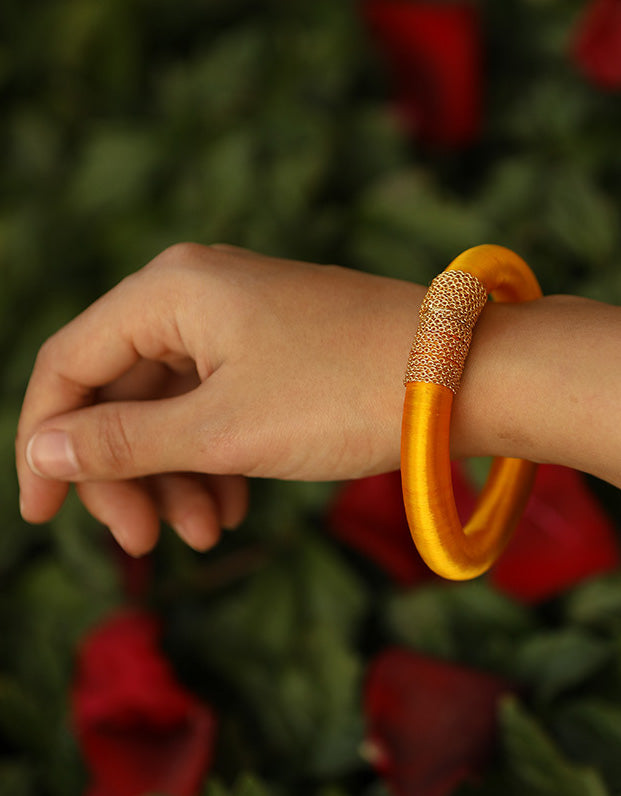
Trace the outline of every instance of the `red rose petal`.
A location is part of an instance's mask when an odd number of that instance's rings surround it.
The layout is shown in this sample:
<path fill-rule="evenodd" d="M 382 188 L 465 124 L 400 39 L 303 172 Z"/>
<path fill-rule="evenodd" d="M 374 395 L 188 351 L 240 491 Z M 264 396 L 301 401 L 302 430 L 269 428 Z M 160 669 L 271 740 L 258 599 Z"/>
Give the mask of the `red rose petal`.
<path fill-rule="evenodd" d="M 466 2 L 441 3 L 370 0 L 363 5 L 363 14 L 371 31 L 386 59 L 393 77 L 398 111 L 409 129 L 425 141 L 442 146 L 460 146 L 469 144 L 478 136 L 481 124 L 481 88 L 482 84 L 481 41 L 478 10 L 474 4 Z"/>
<path fill-rule="evenodd" d="M 79 655 L 77 675 L 72 694 L 73 715 L 78 739 L 94 780 L 92 793 L 98 796 L 133 796 L 153 792 L 164 792 L 172 796 L 193 796 L 198 793 L 211 761 L 215 722 L 211 710 L 175 681 L 170 666 L 158 649 L 159 629 L 156 619 L 144 613 L 134 612 L 117 616 L 100 626 L 84 640 Z"/>
<path fill-rule="evenodd" d="M 594 0 L 587 9 L 576 30 L 572 51 L 573 60 L 592 82 L 605 89 L 621 89 L 621 0 Z"/>
<path fill-rule="evenodd" d="M 493 676 L 457 665 L 436 660 L 406 650 L 394 648 L 383 653 L 371 664 L 365 688 L 365 709 L 368 744 L 373 753 L 371 762 L 398 796 L 448 796 L 458 784 L 479 774 L 493 749 L 495 737 L 497 704 L 501 695 L 511 690 L 509 684 Z"/>
<path fill-rule="evenodd" d="M 532 603 L 550 598 L 586 578 L 616 568 L 619 563 L 619 549 L 614 527 L 586 486 L 584 476 L 572 469 L 554 465 L 539 465 L 532 494 L 513 538 L 492 571 L 491 580 L 497 588 L 524 602 Z"/>

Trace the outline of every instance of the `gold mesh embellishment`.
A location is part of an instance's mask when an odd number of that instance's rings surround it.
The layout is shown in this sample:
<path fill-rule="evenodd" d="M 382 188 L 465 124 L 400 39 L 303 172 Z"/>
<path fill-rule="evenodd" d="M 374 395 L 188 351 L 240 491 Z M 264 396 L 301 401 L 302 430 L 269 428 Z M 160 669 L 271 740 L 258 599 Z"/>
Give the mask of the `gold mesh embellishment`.
<path fill-rule="evenodd" d="M 474 327 L 487 300 L 487 291 L 479 279 L 468 272 L 457 270 L 443 271 L 431 283 L 420 308 L 418 329 L 409 356 L 403 384 L 415 381 L 433 383 L 447 387 L 456 393 L 459 386 Z"/>

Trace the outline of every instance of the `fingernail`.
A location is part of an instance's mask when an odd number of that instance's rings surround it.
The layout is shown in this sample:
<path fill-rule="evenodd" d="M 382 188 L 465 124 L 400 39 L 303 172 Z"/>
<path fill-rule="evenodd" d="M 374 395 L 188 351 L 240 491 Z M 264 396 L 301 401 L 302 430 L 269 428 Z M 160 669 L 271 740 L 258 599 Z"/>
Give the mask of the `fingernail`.
<path fill-rule="evenodd" d="M 26 459 L 31 469 L 40 476 L 61 479 L 70 479 L 79 473 L 79 464 L 70 437 L 66 432 L 58 430 L 39 432 L 33 436 L 28 444 L 26 451 Z"/>

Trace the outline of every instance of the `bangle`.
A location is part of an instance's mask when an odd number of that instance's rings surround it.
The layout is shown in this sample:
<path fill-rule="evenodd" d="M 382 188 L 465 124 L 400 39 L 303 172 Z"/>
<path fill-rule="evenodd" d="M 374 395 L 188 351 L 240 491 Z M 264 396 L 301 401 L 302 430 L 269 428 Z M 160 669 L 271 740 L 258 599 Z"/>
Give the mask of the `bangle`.
<path fill-rule="evenodd" d="M 530 492 L 536 469 L 532 462 L 514 458 L 495 458 L 472 516 L 463 529 L 456 508 L 452 489 L 449 448 L 449 432 L 453 399 L 458 390 L 474 327 L 488 297 L 501 302 L 518 302 L 536 299 L 542 295 L 536 278 L 526 263 L 512 251 L 496 245 L 482 245 L 464 251 L 431 284 L 421 306 L 419 325 L 409 357 L 404 382 L 406 387 L 401 438 L 401 465 L 403 496 L 410 532 L 420 554 L 430 568 L 443 577 L 455 580 L 473 578 L 487 570 L 498 557 L 518 522 Z"/>

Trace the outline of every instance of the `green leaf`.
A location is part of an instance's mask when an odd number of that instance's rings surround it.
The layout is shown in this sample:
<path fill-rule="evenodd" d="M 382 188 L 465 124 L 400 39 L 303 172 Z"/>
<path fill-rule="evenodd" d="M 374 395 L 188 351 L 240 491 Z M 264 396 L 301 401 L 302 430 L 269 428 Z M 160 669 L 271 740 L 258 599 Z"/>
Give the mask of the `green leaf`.
<path fill-rule="evenodd" d="M 538 78 L 529 83 L 528 88 L 520 93 L 518 101 L 505 114 L 501 123 L 505 125 L 508 133 L 523 140 L 523 144 L 530 144 L 533 149 L 542 153 L 553 154 L 557 158 L 560 153 L 570 152 L 577 158 L 580 154 L 573 152 L 575 142 L 580 139 L 585 117 L 589 110 L 589 102 L 588 95 L 572 82 L 559 79 L 558 75 L 548 78 L 539 73 Z"/>
<path fill-rule="evenodd" d="M 76 214 L 87 214 L 107 212 L 119 213 L 125 211 L 135 203 L 147 197 L 154 184 L 160 161 L 158 140 L 149 131 L 125 126 L 118 127 L 103 127 L 95 131 L 86 142 L 72 184 L 69 189 L 69 197 Z"/>
<path fill-rule="evenodd" d="M 230 796 L 230 791 L 220 782 L 216 780 L 210 780 L 203 790 L 202 792 L 202 796 Z"/>
<path fill-rule="evenodd" d="M 519 681 L 524 682 L 534 689 L 536 695 L 540 700 L 548 701 L 553 699 L 563 692 L 582 683 L 596 674 L 611 658 L 613 650 L 610 644 L 586 632 L 569 628 L 530 636 L 521 646 L 516 657 L 515 671 Z"/>
<path fill-rule="evenodd" d="M 621 709 L 616 705 L 600 699 L 584 699 L 565 706 L 554 715 L 555 733 L 564 750 L 580 763 L 590 765 L 600 771 L 612 793 L 621 793 L 621 757 L 619 753 L 621 746 Z"/>
<path fill-rule="evenodd" d="M 576 765 L 567 760 L 549 736 L 515 699 L 509 698 L 502 701 L 500 713 L 501 728 L 505 759 L 510 769 L 516 794 L 527 794 L 532 796 L 607 796 L 608 792 L 600 776 L 595 770 Z"/>
<path fill-rule="evenodd" d="M 617 305 L 621 304 L 621 273 L 618 269 L 608 270 L 601 268 L 596 271 L 589 273 L 586 279 L 579 285 L 578 290 L 580 295 L 586 298 L 590 298 L 598 301 L 611 303 Z"/>
<path fill-rule="evenodd" d="M 359 693 L 362 663 L 348 640 L 356 631 L 364 604 L 361 598 L 361 584 L 327 544 L 308 536 L 251 578 L 243 591 L 210 607 L 190 635 L 211 640 L 204 648 L 188 654 L 195 658 L 198 654 L 208 668 L 217 672 L 237 694 L 251 714 L 252 724 L 261 728 L 260 735 L 266 756 L 285 761 L 281 764 L 296 771 L 319 776 L 339 773 L 358 764 L 358 747 L 363 733 Z"/>
<path fill-rule="evenodd" d="M 47 745 L 48 741 L 46 737 L 46 723 L 42 714 L 41 708 L 33 694 L 27 692 L 17 680 L 3 677 L 0 681 L 0 732 L 4 740 L 17 748 L 34 752 L 40 755 Z"/>
<path fill-rule="evenodd" d="M 230 122 L 254 107 L 262 95 L 262 62 L 265 56 L 265 32 L 242 19 L 242 23 L 228 30 L 221 30 L 209 46 L 187 57 L 163 64 L 157 78 L 159 91 L 156 99 L 162 113 L 174 123 L 174 128 L 181 128 L 190 139 L 192 143 L 215 127 L 219 130 L 224 122 L 233 127 Z"/>
<path fill-rule="evenodd" d="M 51 178 L 58 168 L 60 158 L 59 145 L 59 131 L 49 117 L 34 108 L 29 108 L 17 113 L 12 122 L 11 134 L 13 147 L 11 169 L 16 171 L 19 178 L 27 183 L 33 181 L 35 189 L 42 190 L 42 180 Z"/>
<path fill-rule="evenodd" d="M 250 773 L 246 773 L 239 776 L 235 784 L 231 789 L 227 789 L 219 780 L 215 779 L 209 781 L 202 792 L 202 796 L 274 796 L 281 791 L 269 787 L 256 776 Z"/>
<path fill-rule="evenodd" d="M 450 659 L 459 660 L 474 666 L 512 673 L 516 641 L 526 636 L 535 626 L 530 611 L 492 589 L 484 580 L 480 580 L 454 585 L 443 583 L 420 587 L 408 593 L 395 595 L 388 603 L 387 620 L 397 639 L 420 651 Z"/>
<path fill-rule="evenodd" d="M 243 776 L 237 781 L 234 792 L 236 796 L 270 796 L 270 792 L 267 787 L 256 777 L 248 774 Z"/>
<path fill-rule="evenodd" d="M 35 778 L 32 770 L 27 763 L 17 760 L 12 761 L 3 759 L 0 763 L 0 792 L 5 796 L 37 796 L 37 792 Z"/>
<path fill-rule="evenodd" d="M 612 201 L 601 191 L 587 174 L 576 170 L 568 165 L 556 174 L 551 174 L 546 189 L 546 201 L 543 208 L 544 220 L 551 233 L 556 236 L 562 245 L 578 258 L 596 262 L 609 259 L 615 249 L 618 239 L 617 209 Z"/>
<path fill-rule="evenodd" d="M 263 149 L 272 150 L 272 158 L 264 178 L 273 187 L 269 195 L 264 198 L 271 210 L 282 223 L 294 216 L 311 212 L 310 205 L 320 187 L 329 163 L 328 156 L 333 136 L 329 121 L 324 116 L 310 111 L 306 108 L 300 108 L 294 117 L 284 126 L 282 114 L 277 115 L 277 123 L 269 126 L 263 133 L 266 138 Z"/>
<path fill-rule="evenodd" d="M 352 569 L 336 552 L 332 546 L 312 536 L 305 545 L 301 545 L 293 565 L 293 578 L 304 597 L 304 604 L 301 609 L 305 623 L 330 628 L 340 637 L 348 639 L 355 637 L 366 606 L 367 600 L 364 590 L 364 585 Z"/>
<path fill-rule="evenodd" d="M 399 171 L 379 179 L 362 194 L 357 209 L 357 226 L 354 256 L 375 272 L 426 283 L 437 273 L 439 263 L 448 263 L 463 250 L 494 237 L 484 218 L 470 207 L 449 194 L 443 195 L 431 175 L 422 171 Z"/>
<path fill-rule="evenodd" d="M 449 595 L 443 590 L 431 585 L 431 587 L 421 587 L 409 593 L 397 595 L 389 602 L 386 615 L 389 627 L 399 641 L 406 643 L 418 651 L 442 658 L 453 659 L 457 656 L 457 642 L 453 629 L 453 618 Z"/>
<path fill-rule="evenodd" d="M 243 128 L 225 132 L 219 137 L 209 141 L 194 153 L 194 157 L 180 165 L 171 190 L 171 213 L 173 217 L 182 216 L 199 229 L 201 237 L 211 242 L 231 240 L 231 230 L 238 227 L 256 196 L 255 138 L 250 131 Z"/>
<path fill-rule="evenodd" d="M 57 557 L 68 573 L 83 590 L 83 595 L 87 595 L 90 605 L 101 612 L 110 610 L 120 603 L 122 598 L 118 568 L 112 556 L 107 554 L 112 548 L 108 535 L 110 531 L 89 516 L 73 489 L 65 501 L 61 511 L 50 523 L 51 536 L 54 541 Z"/>
<path fill-rule="evenodd" d="M 540 165 L 535 158 L 523 155 L 500 160 L 495 166 L 483 186 L 479 200 L 482 213 L 495 221 L 499 228 L 504 230 L 509 225 L 513 226 L 532 213 L 534 206 L 537 202 L 540 182 Z"/>
<path fill-rule="evenodd" d="M 49 721 L 59 721 L 65 710 L 65 693 L 71 674 L 71 666 L 76 644 L 85 631 L 113 607 L 116 603 L 105 596 L 103 600 L 89 594 L 83 584 L 73 579 L 66 569 L 48 556 L 25 569 L 11 594 L 11 611 L 6 611 L 4 626 L 5 641 L 11 653 L 10 660 L 12 670 L 18 672 L 24 685 L 37 701 L 42 717 L 47 716 Z"/>
<path fill-rule="evenodd" d="M 574 588 L 567 598 L 565 608 L 567 619 L 573 623 L 608 632 L 614 635 L 621 631 L 621 573 L 613 573 L 587 582 Z"/>

